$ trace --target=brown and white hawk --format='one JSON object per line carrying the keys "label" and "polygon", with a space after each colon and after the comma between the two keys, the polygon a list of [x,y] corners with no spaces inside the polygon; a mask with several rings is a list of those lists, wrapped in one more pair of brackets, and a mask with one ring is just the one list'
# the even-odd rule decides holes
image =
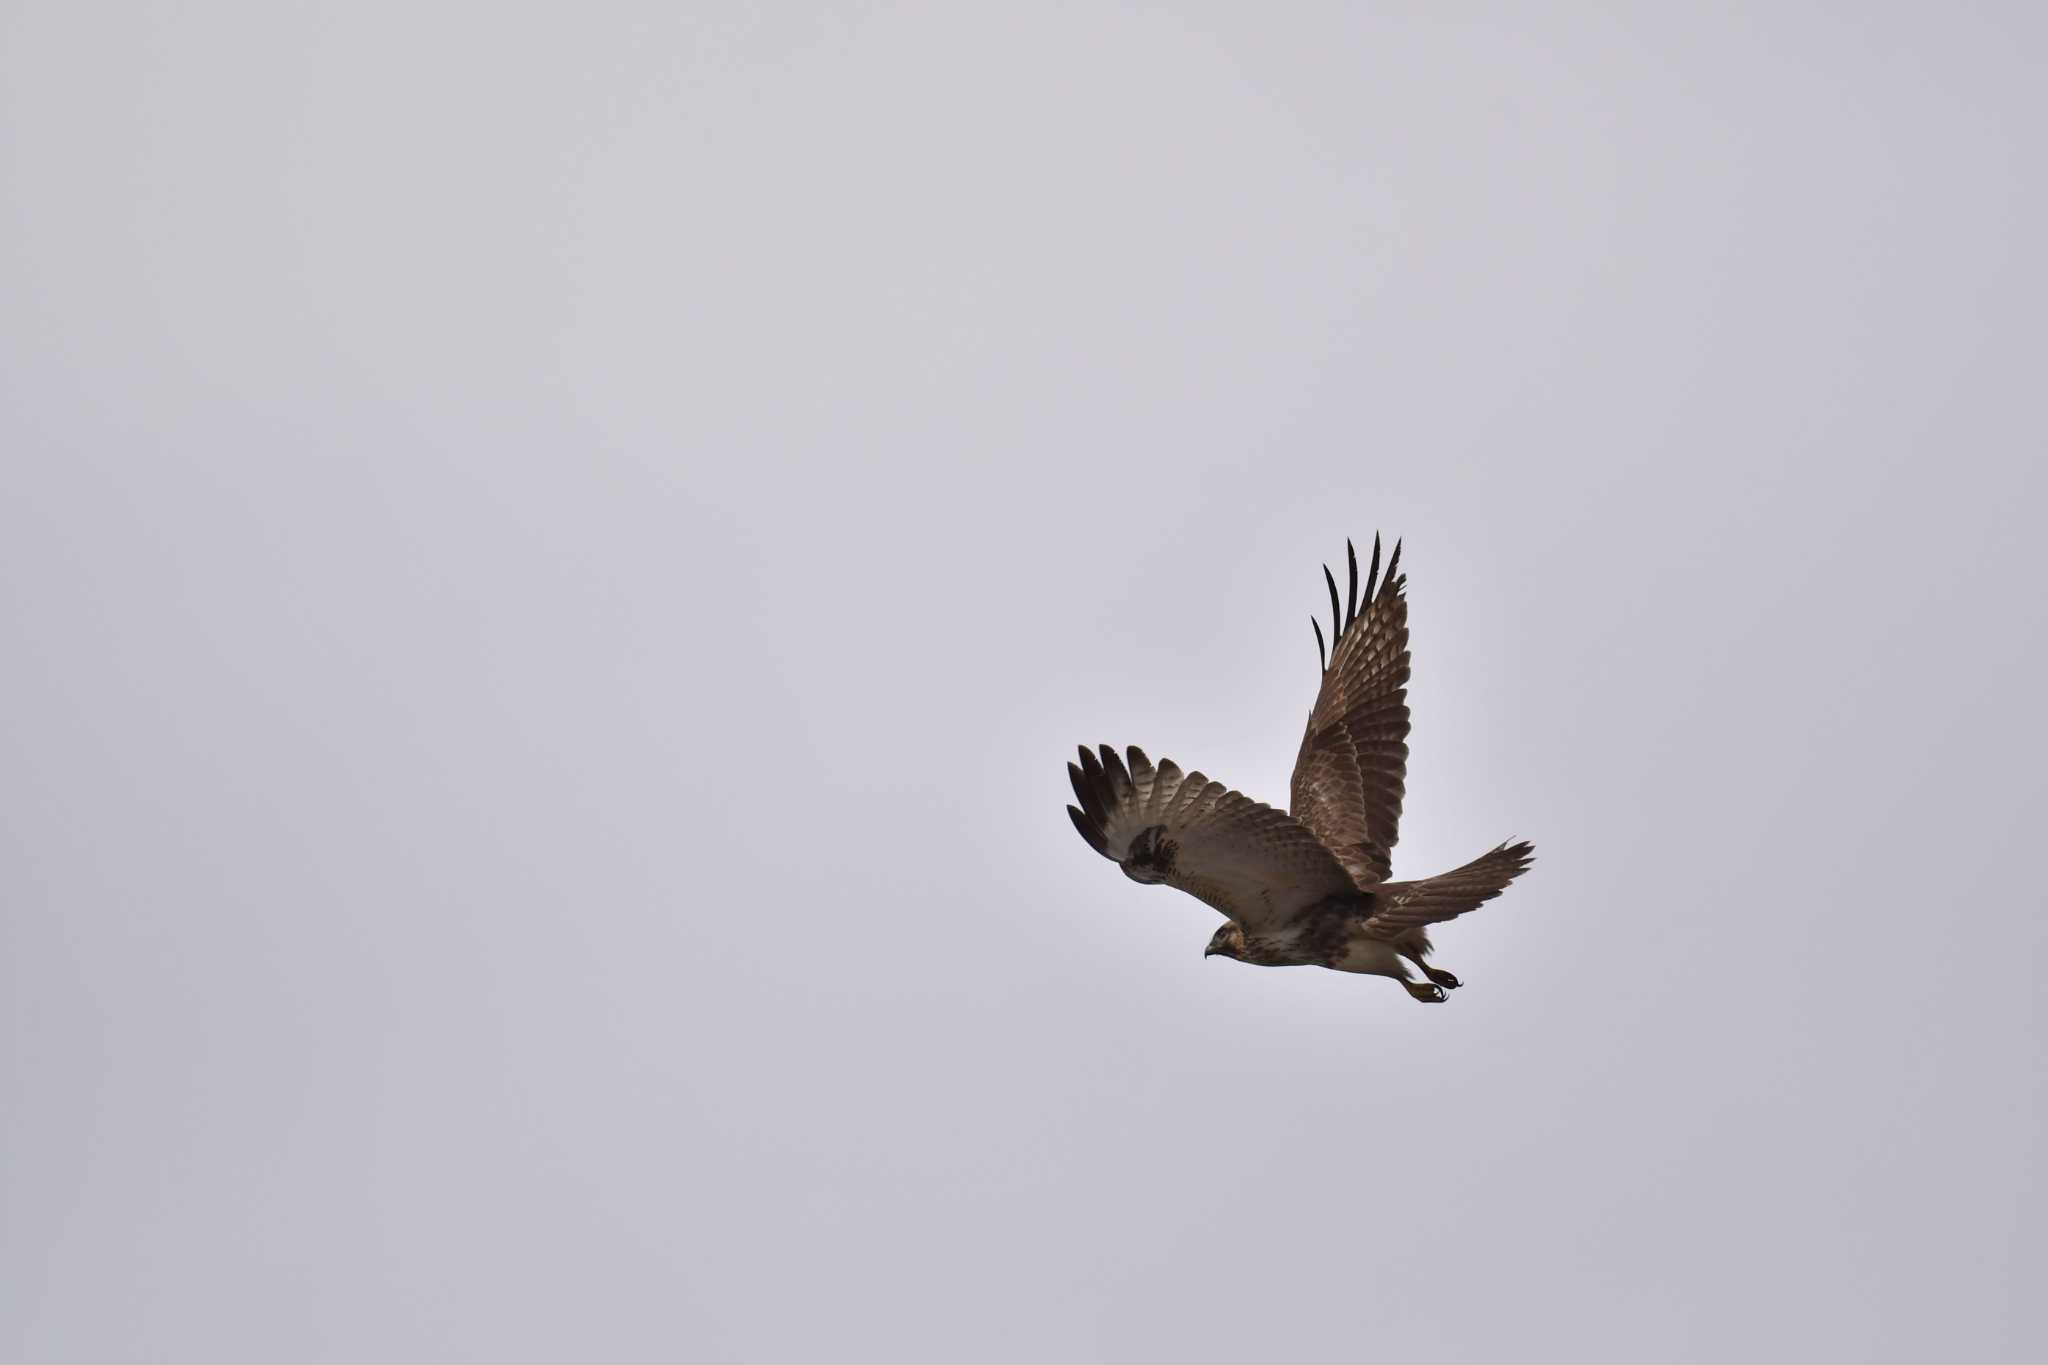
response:
{"label": "brown and white hawk", "polygon": [[[1266,966],[1307,965],[1393,977],[1418,1001],[1441,1002],[1461,981],[1424,961],[1431,948],[1426,926],[1462,915],[1499,895],[1534,859],[1530,843],[1502,844],[1460,868],[1421,881],[1387,881],[1404,792],[1409,723],[1407,603],[1398,542],[1380,578],[1380,542],[1376,535],[1360,613],[1357,556],[1348,541],[1349,596],[1341,611],[1334,575],[1324,566],[1333,619],[1333,641],[1326,658],[1320,622],[1313,622],[1324,672],[1291,778],[1291,813],[1284,813],[1163,759],[1155,766],[1140,749],[1079,748],[1080,763],[1067,765],[1079,806],[1068,806],[1074,825],[1088,844],[1140,883],[1164,883],[1194,895],[1227,917],[1205,953]],[[1414,980],[1410,962],[1428,979]]]}

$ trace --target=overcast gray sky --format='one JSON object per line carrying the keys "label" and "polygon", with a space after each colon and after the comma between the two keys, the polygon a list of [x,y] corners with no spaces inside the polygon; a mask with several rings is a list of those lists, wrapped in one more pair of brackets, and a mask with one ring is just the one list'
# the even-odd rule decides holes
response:
{"label": "overcast gray sky", "polygon": [[[21,1361],[1087,1360],[2022,1360],[2044,1351],[2043,821],[2043,15],[2039,6],[914,5],[207,3],[174,7],[9,0],[0,29],[0,1351]],[[1384,981],[1202,959],[1215,917],[1188,897],[1127,882],[1073,836],[1062,764],[1076,741],[1138,744],[1278,803],[1314,686],[1320,563],[1377,529],[1406,537],[1414,643],[1412,773],[1396,875],[1437,872],[1517,835],[1540,860],[1507,897],[1438,936],[1467,989],[1427,1010]]]}

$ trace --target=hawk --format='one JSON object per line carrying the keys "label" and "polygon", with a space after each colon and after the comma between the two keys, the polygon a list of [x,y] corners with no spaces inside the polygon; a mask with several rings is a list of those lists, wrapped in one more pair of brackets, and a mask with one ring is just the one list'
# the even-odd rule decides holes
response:
{"label": "hawk", "polygon": [[1418,1001],[1437,1004],[1462,983],[1456,975],[1429,965],[1428,926],[1464,914],[1497,897],[1534,859],[1530,843],[1503,844],[1454,870],[1419,881],[1388,881],[1404,790],[1409,720],[1407,607],[1398,540],[1380,578],[1380,539],[1375,536],[1361,613],[1357,554],[1348,540],[1349,586],[1341,614],[1335,576],[1324,566],[1334,626],[1327,654],[1320,622],[1312,616],[1323,675],[1291,776],[1291,812],[1283,812],[1164,759],[1154,765],[1139,748],[1085,747],[1068,767],[1078,804],[1067,809],[1084,841],[1138,882],[1173,886],[1204,901],[1227,918],[1204,952],[1262,966],[1308,965],[1395,978]]}

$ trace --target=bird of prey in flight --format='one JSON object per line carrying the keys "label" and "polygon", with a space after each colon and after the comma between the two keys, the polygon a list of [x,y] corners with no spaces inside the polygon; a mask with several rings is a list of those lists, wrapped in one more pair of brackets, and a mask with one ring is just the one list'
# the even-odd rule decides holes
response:
{"label": "bird of prey in flight", "polygon": [[1140,749],[1079,748],[1080,763],[1067,765],[1079,805],[1067,809],[1086,842],[1135,881],[1185,890],[1227,916],[1205,952],[1263,966],[1309,965],[1393,977],[1419,1002],[1442,1002],[1460,979],[1427,963],[1429,925],[1467,913],[1499,895],[1534,859],[1530,843],[1503,844],[1457,869],[1418,881],[1387,881],[1406,780],[1409,664],[1407,608],[1398,541],[1380,578],[1380,541],[1376,535],[1360,611],[1357,555],[1348,541],[1349,589],[1341,613],[1335,578],[1324,566],[1334,626],[1327,657],[1321,624],[1312,618],[1324,671],[1291,779],[1291,813],[1279,811],[1165,759],[1154,765]]}

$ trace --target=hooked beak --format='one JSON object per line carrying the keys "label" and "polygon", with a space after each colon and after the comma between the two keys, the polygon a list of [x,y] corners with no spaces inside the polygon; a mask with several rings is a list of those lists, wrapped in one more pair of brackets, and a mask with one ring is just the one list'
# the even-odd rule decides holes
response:
{"label": "hooked beak", "polygon": [[1217,950],[1212,946],[1205,948],[1204,956],[1205,958],[1216,955]]}

